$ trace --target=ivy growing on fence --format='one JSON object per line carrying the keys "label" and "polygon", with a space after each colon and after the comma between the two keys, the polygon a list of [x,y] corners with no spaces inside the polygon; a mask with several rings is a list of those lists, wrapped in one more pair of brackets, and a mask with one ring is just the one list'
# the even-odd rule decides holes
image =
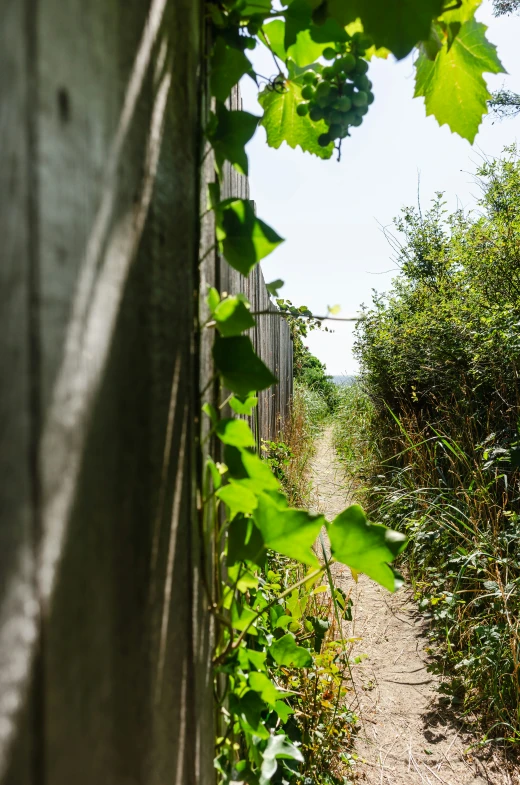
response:
{"label": "ivy growing on fence", "polygon": [[[312,757],[320,746],[338,751],[342,736],[336,721],[345,712],[343,677],[350,666],[345,647],[322,647],[329,619],[315,602],[322,589],[316,583],[326,577],[340,643],[343,636],[341,620],[349,618],[350,602],[333,584],[329,565],[336,560],[393,591],[400,578],[390,564],[406,545],[404,536],[367,519],[361,507],[353,504],[330,522],[318,514],[289,507],[280,482],[267,463],[254,453],[254,436],[245,419],[222,417],[208,402],[203,408],[222,447],[223,463],[207,456],[203,504],[223,552],[215,559],[216,596],[212,598],[212,610],[217,623],[214,660],[216,698],[220,709],[216,764],[222,783],[265,785],[270,782],[301,783],[303,771],[313,774],[309,782],[326,781]],[[249,172],[245,146],[260,125],[265,128],[268,144],[275,148],[284,143],[327,160],[357,133],[376,96],[369,74],[372,57],[401,59],[414,50],[415,95],[424,98],[426,112],[472,143],[490,97],[482,74],[503,71],[494,47],[485,38],[486,27],[473,19],[479,0],[311,0],[208,0],[206,6],[211,27],[210,83],[214,105],[205,134],[214,151],[217,177],[209,192],[209,207],[215,211],[218,248],[231,266],[245,276],[284,240],[256,215],[248,199],[220,199],[219,185],[226,160],[242,174]],[[206,327],[216,331],[212,357],[231,408],[238,415],[250,415],[257,403],[256,393],[277,382],[245,334],[256,322],[244,295],[223,296],[213,289],[206,295],[212,318]],[[226,102],[235,84],[246,75],[258,84],[262,116],[227,109]],[[305,674],[310,668],[321,698],[315,717],[305,719]],[[274,76],[257,75],[248,53],[263,46],[272,54]],[[312,547],[325,528],[330,542],[330,557],[322,540],[322,563]],[[270,285],[274,295],[282,281]],[[304,750],[310,752],[311,760],[304,761]]]}

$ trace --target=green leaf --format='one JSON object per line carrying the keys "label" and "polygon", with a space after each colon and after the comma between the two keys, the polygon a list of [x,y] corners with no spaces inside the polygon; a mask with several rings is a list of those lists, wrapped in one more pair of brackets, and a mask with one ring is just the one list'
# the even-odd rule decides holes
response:
{"label": "green leaf", "polygon": [[298,33],[309,28],[312,22],[312,12],[314,7],[319,4],[319,0],[312,2],[309,0],[293,0],[287,5],[289,6],[285,12],[285,33],[284,44],[286,49],[296,43]]}
{"label": "green leaf", "polygon": [[237,414],[242,415],[251,415],[253,408],[257,406],[258,402],[258,398],[254,396],[249,396],[242,400],[234,395],[229,402],[230,406]]}
{"label": "green leaf", "polygon": [[257,505],[257,496],[252,492],[246,488],[234,482],[232,482],[217,490],[216,496],[229,507],[229,517],[233,518],[239,513],[252,514]]}
{"label": "green leaf", "polygon": [[291,612],[292,618],[296,620],[300,619],[305,612],[310,597],[307,592],[303,593],[301,597],[298,590],[296,588],[289,596],[286,602],[287,609]]}
{"label": "green leaf", "polygon": [[244,4],[246,6],[240,6],[240,13],[242,18],[249,16],[254,15],[265,13],[267,15],[271,10],[271,6],[272,0],[253,0],[253,2]]}
{"label": "green leaf", "polygon": [[252,390],[260,391],[269,387],[277,382],[276,378],[262,361],[255,353],[250,339],[244,336],[224,338],[217,335],[213,350],[213,357],[217,368],[222,377],[223,383],[228,389],[241,397],[247,397]]}
{"label": "green leaf", "polygon": [[211,126],[211,130],[208,134],[208,138],[214,149],[217,164],[220,170],[224,161],[229,161],[241,174],[248,175],[248,159],[245,150],[245,146],[254,135],[260,118],[247,112],[237,110],[229,111],[224,104],[218,103],[216,112],[217,122],[215,127]]}
{"label": "green leaf", "polygon": [[221,200],[220,191],[220,182],[216,180],[208,184],[208,190],[207,209],[216,211]]}
{"label": "green leaf", "polygon": [[258,634],[255,627],[250,624],[257,616],[256,612],[246,606],[241,608],[240,609],[235,601],[232,610],[232,616],[231,620],[233,628],[239,631],[247,630],[249,634],[255,636]]}
{"label": "green leaf", "polygon": [[318,43],[312,39],[310,30],[303,30],[298,33],[294,44],[290,46],[287,52],[288,56],[300,67],[304,67],[313,63],[322,55],[323,51],[326,47],[327,43]]}
{"label": "green leaf", "polygon": [[220,473],[218,468],[212,458],[209,455],[206,460],[206,465],[210,472],[212,477],[213,483],[214,488],[217,489],[221,487],[222,483],[222,476]]}
{"label": "green leaf", "polygon": [[263,537],[251,518],[246,518],[242,515],[237,515],[232,521],[228,530],[228,539],[227,562],[229,566],[244,561],[248,561],[257,565],[261,568],[265,567],[266,557],[266,549]]}
{"label": "green leaf", "polygon": [[319,561],[311,549],[324,523],[324,515],[313,515],[306,511],[284,507],[279,507],[273,499],[265,494],[261,494],[258,499],[258,505],[254,514],[255,521],[262,534],[267,546],[279,553],[314,567],[319,567]]}
{"label": "green leaf", "polygon": [[373,524],[368,521],[362,508],[358,505],[352,505],[335,518],[328,528],[328,534],[330,539],[333,556],[339,561],[356,570],[364,573],[390,591],[394,591],[396,587],[394,574],[388,563],[393,561],[396,556],[404,550],[407,541],[405,535],[394,531],[380,524]]}
{"label": "green leaf", "polygon": [[301,95],[302,84],[295,80],[286,80],[284,91],[266,89],[259,95],[258,99],[264,110],[264,115],[259,124],[265,127],[269,146],[277,148],[285,141],[293,150],[298,146],[304,151],[315,155],[323,159],[331,158],[334,147],[332,143],[326,147],[321,147],[318,143],[318,137],[327,131],[327,126],[323,120],[316,123],[311,121],[308,114],[303,117],[298,116],[296,110],[298,105],[304,101]]}
{"label": "green leaf", "polygon": [[[373,45],[365,51],[364,59],[369,61],[374,57],[382,59],[387,59],[390,54],[390,50],[384,47],[377,47]],[[359,18],[346,26],[346,32],[351,36],[358,32],[363,33],[363,26]]]}
{"label": "green leaf", "polygon": [[278,665],[298,668],[311,666],[313,662],[313,657],[309,650],[303,647],[297,645],[294,637],[291,633],[287,633],[281,638],[277,640],[270,646],[269,650],[273,658]]}
{"label": "green leaf", "polygon": [[210,84],[211,94],[216,97],[218,101],[224,102],[228,97],[234,85],[237,84],[243,75],[252,71],[251,63],[242,51],[227,45],[224,39],[220,35],[216,40],[211,59],[210,74]]}
{"label": "green leaf", "polygon": [[330,626],[329,620],[319,618],[314,616],[308,616],[307,618],[311,623],[314,631],[315,639],[314,648],[317,653],[320,653],[324,638]]}
{"label": "green leaf", "polygon": [[239,481],[242,486],[247,488],[255,493],[272,490],[278,490],[280,486],[279,480],[275,477],[267,463],[261,460],[259,456],[247,450],[227,445],[225,450],[224,458],[229,470],[230,476],[235,480]]}
{"label": "green leaf", "polygon": [[277,279],[265,285],[268,291],[272,296],[276,297],[280,296],[278,290],[284,286],[284,281],[280,279]]}
{"label": "green leaf", "polygon": [[481,4],[482,0],[461,0],[460,6],[456,7],[456,3],[452,2],[448,4],[453,9],[443,13],[440,19],[448,24],[457,23],[463,23],[472,20],[476,11]]}
{"label": "green leaf", "polygon": [[213,317],[217,323],[217,327],[221,335],[226,336],[240,335],[243,331],[254,327],[256,323],[250,312],[250,305],[246,298],[242,295],[228,296],[218,304],[213,312]]}
{"label": "green leaf", "polygon": [[259,581],[258,577],[248,570],[245,570],[241,564],[237,564],[233,566],[228,565],[228,582],[232,590],[235,585],[237,590],[243,594],[252,589],[257,589]]}
{"label": "green leaf", "polygon": [[284,241],[273,229],[256,217],[253,206],[249,200],[239,199],[229,199],[220,203],[219,207],[216,213],[217,227],[217,239],[221,250],[229,264],[246,277],[254,266],[278,247]]}
{"label": "green leaf", "polygon": [[240,698],[231,693],[229,700],[230,706],[230,711],[238,717],[241,724],[245,729],[255,733],[259,737],[264,739],[269,738],[269,732],[266,728],[262,720],[262,714],[266,707],[259,695],[254,690],[249,690]]}
{"label": "green leaf", "polygon": [[210,419],[214,428],[217,424],[218,420],[218,416],[216,411],[213,405],[207,402],[202,405],[202,410]]}
{"label": "green leaf", "polygon": [[274,708],[283,725],[285,724],[291,715],[294,714],[294,709],[282,701],[276,701]]}
{"label": "green leaf", "polygon": [[236,447],[255,447],[255,439],[249,426],[245,420],[229,418],[221,420],[218,424],[216,431],[218,436],[223,443],[227,445],[232,445]]}
{"label": "green leaf", "polygon": [[426,114],[435,116],[440,125],[446,124],[455,132],[472,143],[477,133],[482,117],[487,111],[487,101],[491,97],[483,77],[483,72],[496,73],[504,71],[496,52],[496,48],[488,42],[485,36],[486,26],[473,21],[463,23],[459,32],[448,51],[448,40],[432,63],[422,52],[416,62],[416,79],[415,96],[425,97]]}
{"label": "green leaf", "polygon": [[274,627],[276,629],[286,629],[290,623],[294,621],[293,616],[283,615],[276,620]]}
{"label": "green leaf", "polygon": [[265,664],[267,653],[264,651],[258,651],[250,649],[243,645],[239,647],[238,658],[240,666],[243,670],[250,670],[251,665],[256,670],[266,672],[266,664]]}
{"label": "green leaf", "polygon": [[288,739],[285,735],[275,735],[270,737],[268,744],[263,753],[263,759],[261,769],[261,785],[270,782],[277,769],[277,758],[283,758],[293,760],[303,763],[304,759],[300,750],[293,744]]}
{"label": "green leaf", "polygon": [[265,673],[255,672],[251,672],[249,675],[249,685],[255,692],[259,693],[262,700],[266,702],[270,707],[274,709],[277,701],[282,697],[284,693],[277,689],[275,685],[271,681]]}
{"label": "green leaf", "polygon": [[281,20],[273,20],[273,21],[263,26],[263,36],[274,53],[282,60],[286,60],[286,52],[284,43],[285,33],[285,23]]}
{"label": "green leaf", "polygon": [[388,48],[399,60],[409,54],[418,42],[428,39],[432,21],[441,13],[443,0],[328,0],[327,7],[328,15],[344,26],[360,18],[364,31],[372,37],[376,46]]}
{"label": "green leaf", "polygon": [[214,287],[210,287],[207,297],[207,303],[210,310],[213,313],[217,307],[220,301],[220,295],[218,291]]}

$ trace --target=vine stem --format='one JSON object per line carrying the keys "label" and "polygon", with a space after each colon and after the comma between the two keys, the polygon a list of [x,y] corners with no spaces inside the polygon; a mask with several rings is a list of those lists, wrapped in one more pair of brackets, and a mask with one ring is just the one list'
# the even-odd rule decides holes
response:
{"label": "vine stem", "polygon": [[313,314],[309,316],[300,314],[296,316],[288,312],[268,310],[263,310],[261,311],[251,312],[251,316],[272,315],[276,315],[285,318],[301,318],[314,319],[318,321],[326,320],[330,321],[353,322],[362,321],[366,319],[364,315],[349,317],[319,316]]}
{"label": "vine stem", "polygon": [[[308,574],[299,581],[289,587],[260,610],[257,613],[250,621],[238,637],[235,642],[231,642],[221,654],[213,660],[213,665],[219,665],[225,660],[229,653],[237,649],[240,645],[251,626],[257,621],[259,617],[282,599],[290,594],[295,590],[309,581],[322,575],[325,571],[327,567],[321,567]],[[333,559],[329,564],[334,561]]]}
{"label": "vine stem", "polygon": [[219,243],[215,243],[209,247],[203,255],[202,257],[199,257],[199,266],[205,260],[210,253],[217,249]]}

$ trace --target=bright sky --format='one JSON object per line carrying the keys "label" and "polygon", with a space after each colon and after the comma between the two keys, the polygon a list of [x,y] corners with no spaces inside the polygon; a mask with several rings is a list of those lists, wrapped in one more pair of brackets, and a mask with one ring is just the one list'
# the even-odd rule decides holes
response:
{"label": "bright sky", "polygon": [[[284,145],[276,151],[266,146],[264,130],[260,128],[249,145],[250,185],[258,215],[287,240],[262,265],[267,282],[281,277],[286,283],[280,294],[297,305],[306,305],[316,314],[325,314],[328,305],[341,304],[341,316],[355,315],[361,304],[371,302],[372,290],[387,291],[396,272],[391,251],[379,225],[388,226],[404,205],[416,204],[419,175],[421,204],[425,209],[436,191],[444,191],[450,209],[459,204],[470,210],[479,195],[472,176],[481,156],[498,156],[504,147],[520,138],[520,117],[501,121],[484,120],[473,147],[426,115],[422,99],[413,99],[413,72],[411,59],[399,62],[373,60],[369,73],[376,98],[361,128],[353,129],[352,137],[344,140],[341,162],[321,160]],[[496,46],[508,75],[487,76],[491,91],[505,86],[520,93],[520,16],[493,17],[490,1],[486,0],[476,16],[489,27],[487,36]],[[330,374],[356,373],[357,365],[352,353],[353,323],[328,322],[336,332],[313,331],[305,343],[325,363]],[[241,84],[245,109],[257,114],[256,89],[248,77]],[[254,61],[258,72],[270,77],[275,71],[271,58],[263,55]]]}

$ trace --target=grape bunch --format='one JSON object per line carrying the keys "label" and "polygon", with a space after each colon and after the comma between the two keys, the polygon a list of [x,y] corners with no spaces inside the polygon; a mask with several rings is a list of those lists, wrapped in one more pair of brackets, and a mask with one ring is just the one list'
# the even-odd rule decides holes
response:
{"label": "grape bunch", "polygon": [[303,74],[304,86],[301,93],[304,101],[297,106],[297,114],[302,117],[308,115],[313,122],[324,120],[328,127],[327,131],[318,137],[319,146],[325,147],[335,140],[340,140],[349,135],[350,128],[360,126],[369,106],[373,102],[372,83],[367,76],[368,63],[362,56],[366,52],[357,42],[354,36],[349,52],[346,45],[338,45],[337,48],[327,47],[323,53],[325,59],[332,62],[319,71],[309,70]]}

